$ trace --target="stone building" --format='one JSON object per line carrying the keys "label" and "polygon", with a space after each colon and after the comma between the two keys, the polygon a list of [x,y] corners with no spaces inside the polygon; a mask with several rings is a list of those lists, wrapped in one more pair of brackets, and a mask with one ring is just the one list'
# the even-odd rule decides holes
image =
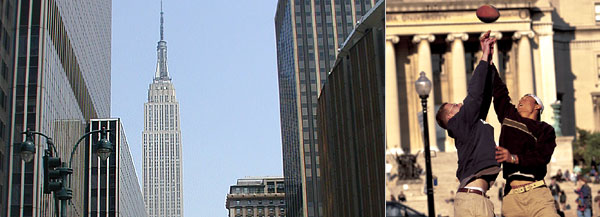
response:
{"label": "stone building", "polygon": [[283,177],[245,177],[247,178],[238,179],[236,184],[231,186],[227,197],[225,206],[228,211],[230,217],[286,217],[285,200],[285,190]]}
{"label": "stone building", "polygon": [[[600,3],[589,0],[528,0],[522,1],[506,0],[484,1],[388,0],[386,8],[386,137],[388,150],[416,153],[423,149],[421,107],[414,85],[420,71],[424,71],[433,84],[433,89],[429,97],[428,118],[431,147],[440,151],[454,151],[454,143],[435,122],[435,112],[442,102],[462,102],[467,93],[467,83],[481,54],[478,40],[483,31],[492,30],[492,36],[498,39],[494,52],[494,62],[507,85],[514,103],[526,93],[533,93],[541,98],[545,105],[542,120],[554,126],[554,110],[550,105],[560,100],[561,129],[564,135],[573,136],[577,128],[600,131]],[[501,16],[496,22],[488,24],[479,21],[475,15],[476,8],[487,3],[499,9]],[[492,107],[487,119],[496,129],[495,136],[498,140],[500,126]]]}

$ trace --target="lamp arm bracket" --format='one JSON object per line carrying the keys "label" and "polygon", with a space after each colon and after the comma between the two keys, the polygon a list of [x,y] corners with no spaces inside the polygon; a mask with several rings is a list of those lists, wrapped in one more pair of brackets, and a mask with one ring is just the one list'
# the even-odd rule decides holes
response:
{"label": "lamp arm bracket", "polygon": [[22,134],[26,134],[26,136],[40,135],[41,136],[45,138],[46,138],[48,147],[49,150],[51,148],[55,151],[53,152],[58,154],[58,153],[57,149],[53,142],[53,139],[42,133],[35,131],[31,131],[28,129],[27,131],[20,133]]}
{"label": "lamp arm bracket", "polygon": [[73,161],[74,154],[77,149],[79,145],[83,139],[87,138],[90,134],[102,132],[104,130],[106,131],[104,132],[110,132],[114,131],[110,129],[109,130],[103,129],[99,130],[95,130],[87,133],[80,137],[80,138],[75,145],[72,150],[70,157],[69,164],[69,168],[71,168],[72,164],[72,159]]}

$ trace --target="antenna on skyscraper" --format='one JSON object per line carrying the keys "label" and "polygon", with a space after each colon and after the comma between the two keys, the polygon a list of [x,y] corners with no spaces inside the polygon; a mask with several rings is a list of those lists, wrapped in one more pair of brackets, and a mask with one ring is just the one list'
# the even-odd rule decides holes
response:
{"label": "antenna on skyscraper", "polygon": [[161,10],[160,15],[161,13],[161,18],[160,23],[161,21],[160,28],[160,40],[163,41],[164,39],[164,29],[163,25],[164,21],[163,14],[164,14],[163,9],[163,1],[161,0]]}

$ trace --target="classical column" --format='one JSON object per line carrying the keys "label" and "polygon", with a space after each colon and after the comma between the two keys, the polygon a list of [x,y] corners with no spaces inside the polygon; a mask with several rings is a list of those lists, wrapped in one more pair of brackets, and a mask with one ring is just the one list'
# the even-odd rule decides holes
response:
{"label": "classical column", "polygon": [[553,118],[553,112],[550,105],[556,101],[556,76],[555,67],[553,33],[552,27],[548,30],[543,32],[537,32],[539,43],[540,62],[541,72],[541,76],[540,81],[535,80],[538,88],[537,94],[542,100],[545,106],[545,110],[542,114],[541,120],[546,122],[552,126],[555,122]]}
{"label": "classical column", "polygon": [[[526,94],[530,93],[534,93],[533,67],[533,63],[530,39],[534,37],[533,31],[520,31],[514,33],[513,38],[514,40],[518,40],[518,58],[517,62],[518,68],[517,77],[519,98]],[[513,99],[516,103],[519,99]]]}
{"label": "classical column", "polygon": [[[467,94],[467,87],[466,68],[464,46],[463,41],[468,40],[468,34],[464,33],[451,33],[447,35],[446,41],[450,43],[451,51],[451,69],[449,73],[449,79],[450,93],[449,101],[453,103],[458,103],[463,101]],[[454,140],[446,134],[445,147],[445,152],[451,152],[456,151]]]}
{"label": "classical column", "polygon": [[[414,75],[415,82],[418,76],[417,76],[421,71],[425,72],[426,76],[432,81],[432,86],[435,87],[433,83],[432,65],[431,58],[431,51],[429,43],[433,42],[435,39],[435,35],[415,35],[413,38],[413,43],[418,44],[418,66],[417,70]],[[428,98],[428,108],[427,106],[428,113],[429,139],[431,149],[437,149],[437,141],[435,128],[436,124],[435,121],[434,96],[434,90],[432,90]],[[423,148],[422,142],[420,147],[413,149],[416,147],[411,147],[412,150],[419,150]],[[420,102],[413,102],[417,104]]]}
{"label": "classical column", "polygon": [[503,36],[501,32],[500,32],[495,31],[490,33],[490,36],[495,38],[497,39],[497,43],[494,44],[493,57],[493,62],[497,67],[500,63],[499,64],[498,47],[498,41],[502,39]]}
{"label": "classical column", "polygon": [[465,60],[465,55],[463,41],[466,41],[468,38],[468,34],[462,33],[452,33],[447,36],[446,40],[451,43],[451,59],[450,82],[450,88],[451,92],[450,101],[454,103],[462,102],[466,96],[467,92],[467,84]]}
{"label": "classical column", "polygon": [[386,41],[385,56],[386,60],[385,89],[385,104],[386,138],[386,149],[401,148],[401,137],[400,124],[399,105],[398,86],[396,62],[396,57],[394,45],[399,42],[399,36],[387,36]]}

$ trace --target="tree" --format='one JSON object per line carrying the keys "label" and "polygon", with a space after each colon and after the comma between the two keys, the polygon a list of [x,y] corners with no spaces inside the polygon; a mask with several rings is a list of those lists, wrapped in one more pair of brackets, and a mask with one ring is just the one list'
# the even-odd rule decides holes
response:
{"label": "tree", "polygon": [[585,130],[581,129],[577,129],[578,139],[573,143],[574,159],[577,160],[583,160],[586,162],[585,166],[590,165],[588,164],[594,160],[598,163],[600,159],[600,132],[592,132]]}

